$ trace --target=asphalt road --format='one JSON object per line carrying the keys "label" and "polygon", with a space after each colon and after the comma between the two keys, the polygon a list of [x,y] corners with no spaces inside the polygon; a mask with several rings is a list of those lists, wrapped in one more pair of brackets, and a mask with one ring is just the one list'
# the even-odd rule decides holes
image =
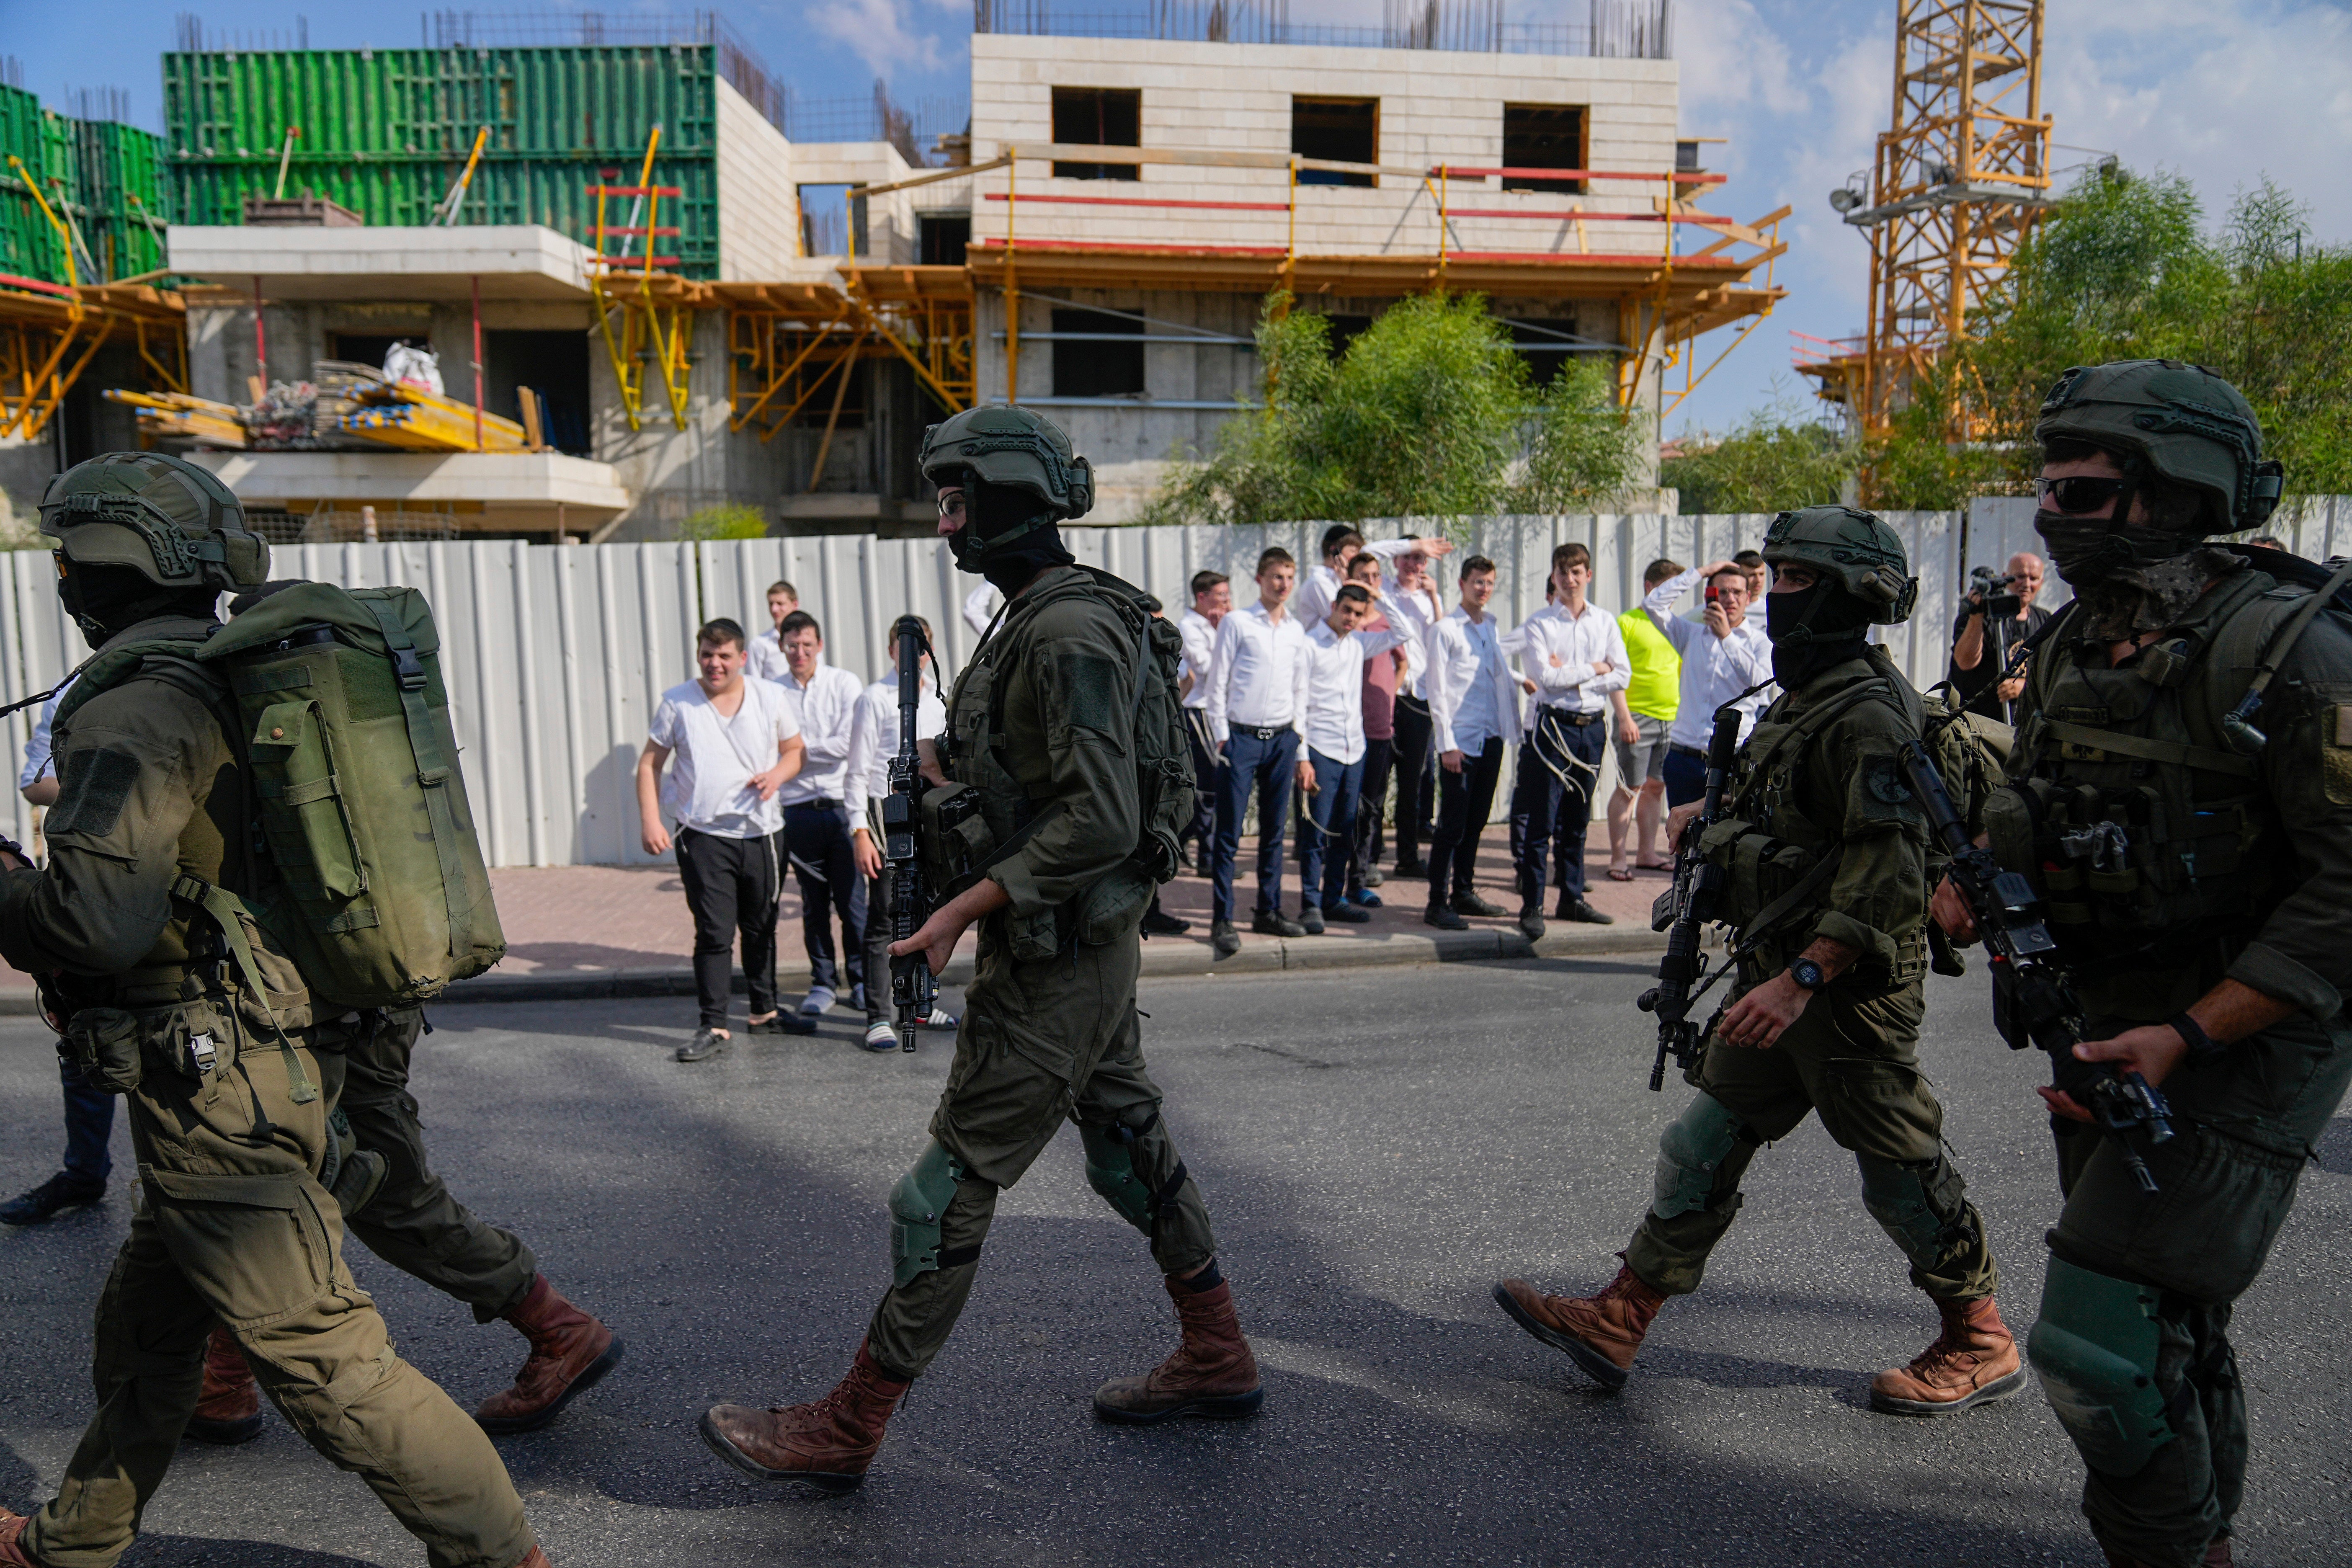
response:
{"label": "asphalt road", "polygon": [[[1141,1242],[1086,1188],[1076,1135],[1066,1133],[1002,1204],[972,1306],[944,1357],[915,1388],[866,1488],[843,1500],[748,1481],[705,1451],[693,1427],[705,1405],[812,1398],[845,1369],[887,1270],[883,1194],[916,1152],[950,1055],[943,1037],[912,1058],[857,1052],[845,1011],[816,1040],[774,1039],[692,1068],[669,1059],[692,1015],[678,1000],[446,1008],[419,1055],[418,1086],[437,1163],[480,1212],[525,1234],[551,1278],[625,1335],[627,1363],[551,1429],[499,1445],[560,1568],[918,1563],[2097,1563],[2076,1507],[2076,1461],[2038,1394],[1933,1424],[1869,1413],[1867,1378],[1925,1344],[1935,1321],[1859,1202],[1852,1163],[1811,1123],[1757,1161],[1745,1209],[1698,1295],[1666,1309],[1625,1392],[1603,1396],[1490,1304],[1492,1281],[1519,1272],[1558,1288],[1598,1285],[1647,1198],[1657,1131],[1688,1092],[1646,1093],[1646,1023],[1629,1005],[1645,970],[1629,962],[1534,962],[1147,982],[1147,1047],[1187,1161],[1202,1184],[1270,1393],[1255,1422],[1138,1431],[1097,1426],[1087,1403],[1097,1382],[1150,1365],[1172,1343],[1172,1319]],[[2352,1451],[2341,1344],[2352,1278],[2352,1129],[2338,1121],[2264,1277],[2239,1309],[2239,1344],[2254,1414],[2255,1473],[2239,1523],[2241,1564],[2344,1564]],[[239,1450],[184,1449],[127,1563],[277,1568],[421,1564],[423,1554],[359,1483],[311,1454],[274,1415],[263,1438]],[[0,1319],[9,1329],[0,1398],[0,1501],[23,1510],[47,1498],[88,1414],[89,1311],[128,1208],[111,1200],[45,1227],[0,1233]],[[2032,1066],[1993,1044],[1977,982],[1936,982],[1926,1063],[1950,1109],[1948,1131],[2006,1267],[2001,1305],[2020,1328],[2032,1321],[2055,1194]],[[405,1354],[468,1405],[506,1383],[522,1342],[351,1246]],[[45,1177],[56,1154],[57,1079],[38,1026],[0,1022],[0,1193]]]}

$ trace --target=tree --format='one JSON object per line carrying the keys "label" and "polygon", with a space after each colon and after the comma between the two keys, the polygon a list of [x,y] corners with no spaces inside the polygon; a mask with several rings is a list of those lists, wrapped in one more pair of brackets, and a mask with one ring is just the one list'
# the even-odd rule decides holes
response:
{"label": "tree", "polygon": [[1541,390],[1481,297],[1433,294],[1400,300],[1334,357],[1324,316],[1290,310],[1287,294],[1268,296],[1255,334],[1268,389],[1265,405],[1223,422],[1205,461],[1179,460],[1147,508],[1145,521],[1234,522],[1418,515],[1474,516],[1510,508],[1551,511],[1622,489],[1635,474],[1647,426],[1619,415],[1601,368],[1577,360]]}
{"label": "tree", "polygon": [[682,541],[714,541],[756,539],[768,537],[767,519],[757,506],[740,502],[723,502],[699,509],[678,524],[677,538]]}
{"label": "tree", "polygon": [[1752,413],[1723,438],[1711,439],[1702,436],[1685,443],[1682,453],[1661,463],[1660,484],[1679,490],[1682,513],[1772,512],[1840,500],[1854,473],[1859,457],[1853,446],[1807,406],[1785,396],[1769,407]]}

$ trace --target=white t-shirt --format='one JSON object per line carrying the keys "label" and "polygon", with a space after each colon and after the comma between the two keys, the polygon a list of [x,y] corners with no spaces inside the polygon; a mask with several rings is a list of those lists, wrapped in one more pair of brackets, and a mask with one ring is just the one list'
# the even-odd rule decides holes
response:
{"label": "white t-shirt", "polygon": [[746,677],[741,702],[731,718],[720,714],[696,681],[686,682],[666,691],[651,723],[650,739],[672,752],[661,790],[661,804],[683,827],[719,837],[748,838],[771,835],[782,827],[782,808],[776,799],[761,800],[750,780],[777,764],[780,745],[801,733],[791,694],[771,681]]}
{"label": "white t-shirt", "polygon": [[31,736],[26,744],[19,776],[19,792],[28,789],[44,776],[54,772],[52,751],[52,726],[60,702],[74,682],[69,679],[58,688],[41,707]]}

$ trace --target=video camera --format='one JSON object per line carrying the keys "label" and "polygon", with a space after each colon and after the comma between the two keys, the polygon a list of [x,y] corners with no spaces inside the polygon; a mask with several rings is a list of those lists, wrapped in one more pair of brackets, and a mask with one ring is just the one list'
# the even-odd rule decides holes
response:
{"label": "video camera", "polygon": [[1978,604],[1988,617],[1994,619],[2011,619],[2020,616],[2023,607],[2023,600],[2016,586],[2016,578],[2006,575],[1997,575],[1990,566],[1979,566],[1973,570],[1969,580],[1969,595],[1972,603]]}

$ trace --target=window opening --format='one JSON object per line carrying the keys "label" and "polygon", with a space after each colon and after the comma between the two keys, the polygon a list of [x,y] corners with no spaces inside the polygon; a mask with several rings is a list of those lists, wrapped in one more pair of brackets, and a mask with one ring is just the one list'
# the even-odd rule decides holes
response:
{"label": "window opening", "polygon": [[[1294,96],[1291,151],[1299,157],[1359,163],[1378,163],[1379,100]],[[1297,176],[1300,184],[1373,186],[1374,175],[1322,170],[1301,170]]]}
{"label": "window opening", "polygon": [[1052,310],[1054,395],[1058,397],[1139,396],[1145,392],[1143,322],[1130,316],[1091,310],[1057,308]]}
{"label": "window opening", "polygon": [[[1055,87],[1052,89],[1052,123],[1055,142],[1066,144],[1139,147],[1140,89]],[[1058,178],[1139,181],[1139,166],[1132,163],[1089,163],[1055,162],[1052,173]]]}
{"label": "window opening", "polygon": [[[1582,106],[1506,104],[1503,112],[1503,165],[1507,168],[1580,170],[1585,168],[1586,110]],[[1581,180],[1549,180],[1522,176],[1505,176],[1500,184],[1503,190],[1582,195],[1588,187]]]}

